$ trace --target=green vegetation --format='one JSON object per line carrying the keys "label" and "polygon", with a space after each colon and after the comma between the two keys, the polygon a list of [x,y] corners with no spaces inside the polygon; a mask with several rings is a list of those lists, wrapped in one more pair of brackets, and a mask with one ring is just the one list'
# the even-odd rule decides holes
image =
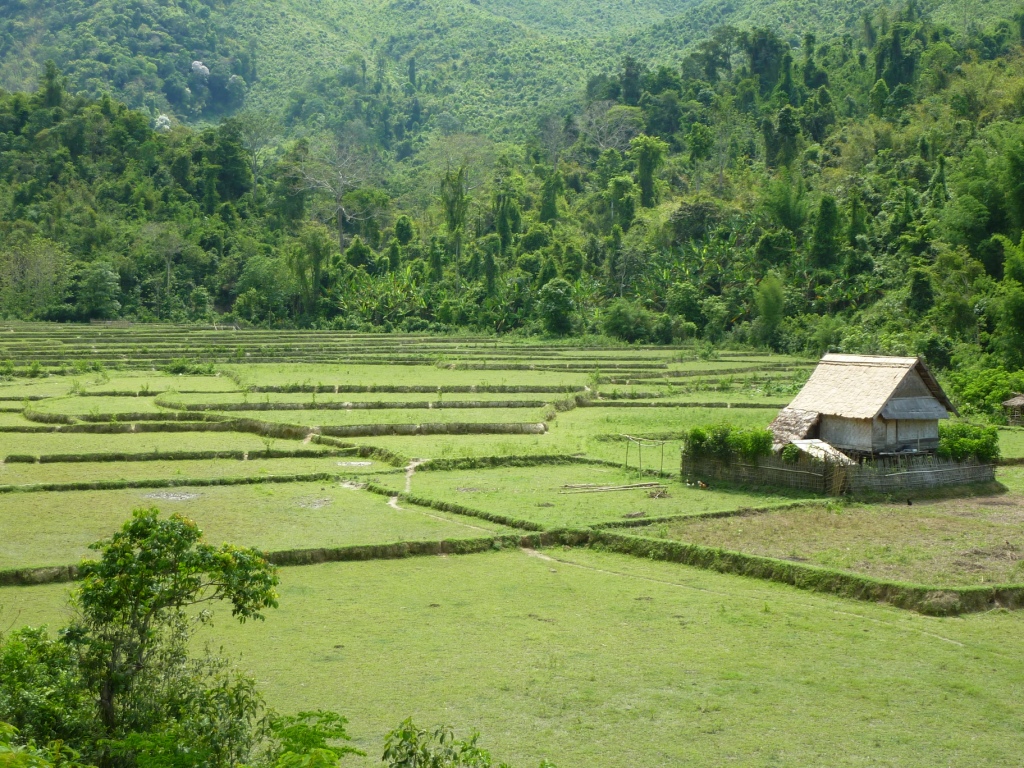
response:
{"label": "green vegetation", "polygon": [[264,706],[251,681],[209,653],[190,659],[190,640],[209,619],[206,609],[194,616],[193,607],[225,601],[238,621],[263,620],[265,610],[276,607],[277,574],[257,551],[225,545],[219,549],[204,543],[196,524],[177,516],[160,520],[156,509],[140,509],[109,539],[93,545],[101,555],[80,565],[82,581],[70,597],[76,615],[64,632],[52,639],[45,630],[21,630],[0,645],[3,672],[0,717],[18,728],[22,736],[43,743],[61,742],[80,754],[86,763],[121,765],[143,764],[157,755],[199,753],[202,763],[226,767],[245,760],[258,744],[260,733],[253,727]]}
{"label": "green vegetation", "polygon": [[[33,494],[31,498],[0,495],[0,536],[9,542],[0,558],[0,569],[73,564],[88,554],[87,545],[114,532],[135,507],[148,504],[184,515],[197,522],[210,542],[230,541],[268,551],[338,547],[356,544],[385,544],[394,542],[482,537],[504,529],[482,520],[472,520],[402,502],[399,509],[389,506],[386,498],[331,482],[216,488],[180,487],[166,490],[88,491],[65,493]],[[66,515],[69,505],[75,509],[73,517]]]}
{"label": "green vegetation", "polygon": [[773,434],[767,429],[738,429],[728,424],[720,424],[707,427],[694,427],[685,434],[683,454],[692,459],[709,458],[725,461],[730,461],[737,457],[749,460],[755,460],[760,457],[771,455],[772,450]]}
{"label": "green vegetation", "polygon": [[55,59],[72,80],[76,89],[96,98],[112,92],[133,107],[194,117],[211,117],[240,107],[256,74],[251,46],[233,36],[219,21],[218,12],[232,0],[174,0],[170,2],[143,0],[132,4],[131,9],[111,0],[101,0],[84,5],[70,0],[48,3],[12,2],[0,9],[0,83],[7,87],[28,85],[44,60]]}
{"label": "green vegetation", "polygon": [[[545,756],[560,764],[589,764],[621,768],[666,760],[674,764],[718,765],[733,755],[782,756],[795,763],[849,766],[895,759],[922,768],[961,757],[976,765],[1013,763],[1021,708],[1015,693],[1022,681],[1021,612],[996,611],[953,619],[928,618],[887,607],[797,591],[785,586],[601,552],[562,549],[543,552],[550,560],[517,551],[475,556],[325,565],[281,570],[280,607],[262,623],[237,627],[219,618],[212,629],[217,639],[240,654],[258,674],[270,705],[293,712],[312,703],[348,713],[352,744],[371,754],[348,765],[374,765],[382,735],[394,726],[397,712],[411,713],[417,721],[471,723],[480,727],[494,753],[515,764],[535,765]],[[33,624],[57,621],[63,588],[54,586],[4,592],[5,605]]]}
{"label": "green vegetation", "polygon": [[940,424],[940,440],[938,452],[940,456],[958,461],[973,460],[983,463],[995,462],[1000,458],[999,431],[994,427],[977,426],[962,422],[943,423]]}
{"label": "green vegetation", "polygon": [[696,519],[671,522],[661,533],[664,537],[753,554],[819,565],[887,580],[945,586],[955,586],[1000,583],[1024,583],[1024,539],[1019,510],[1022,500],[1016,495],[905,505],[874,505],[840,504],[784,510],[719,519]]}
{"label": "green vegetation", "polygon": [[[331,475],[346,476],[395,470],[379,462],[357,456],[346,456],[327,458],[287,458],[265,459],[255,453],[245,462],[235,459],[220,459],[171,461],[167,460],[41,463],[37,464],[10,462],[0,465],[0,485],[22,485],[40,483],[63,483],[114,480],[134,481],[148,479],[200,479],[227,478],[243,476],[258,477],[281,475],[302,475],[327,473]],[[186,435],[182,443],[190,441],[192,437]]]}
{"label": "green vegetation", "polygon": [[[213,608],[226,602],[238,624],[265,619],[265,612],[278,607],[278,573],[259,551],[226,544],[218,548],[207,544],[195,522],[176,514],[162,519],[155,508],[137,510],[110,538],[90,545],[100,556],[79,564],[80,583],[71,593],[72,622],[52,638],[45,628],[24,628],[0,637],[0,751],[5,765],[35,768],[99,765],[125,767],[164,764],[226,768],[241,764],[283,768],[299,766],[336,766],[342,757],[367,755],[349,744],[345,717],[319,708],[284,717],[267,707],[253,680],[208,650],[195,655],[193,637],[212,622]],[[478,736],[453,744],[451,729],[440,728],[433,739],[407,719],[386,737],[384,763],[397,767],[424,764],[416,758],[434,756],[448,766],[491,766],[490,754],[477,746]],[[35,743],[50,745],[40,751]]]}
{"label": "green vegetation", "polygon": [[[95,434],[66,433],[55,432],[41,434],[3,433],[3,450],[9,454],[27,454],[32,455],[66,453],[81,453],[92,454],[108,452],[145,453],[158,453],[182,450],[209,451],[227,451],[236,450],[249,451],[254,459],[268,448],[260,436],[234,432],[198,432]],[[277,441],[272,445],[275,450],[295,450],[304,446],[293,441]]]}
{"label": "green vegetation", "polygon": [[[536,466],[458,471],[419,471],[413,477],[410,500],[419,498],[445,501],[485,513],[538,523],[546,528],[575,528],[606,523],[615,523],[733,511],[751,507],[763,508],[793,503],[800,496],[766,493],[747,493],[740,491],[690,488],[677,481],[663,481],[666,487],[664,495],[652,487],[602,492],[596,490],[658,481],[653,477],[642,477],[614,466],[569,465],[565,466]],[[659,468],[660,455],[656,448],[646,460],[655,471]],[[396,484],[385,477],[380,483],[388,488]],[[666,460],[666,470],[675,472],[676,468]]]}
{"label": "green vegetation", "polygon": [[[239,2],[142,3],[131,23],[117,3],[94,2],[73,29],[63,7],[20,3],[7,10],[0,62],[10,69],[21,55],[41,77],[38,91],[0,94],[0,146],[6,195],[0,198],[0,295],[7,316],[71,320],[125,318],[390,331],[474,329],[496,334],[606,335],[628,342],[748,343],[804,355],[830,350],[923,354],[947,379],[965,409],[998,418],[997,397],[1020,384],[1024,296],[1017,181],[1021,139],[1021,33],[1011,9],[993,2],[966,20],[955,3],[850,9],[838,3],[790,8],[793,28],[762,26],[777,4],[739,3],[725,15],[705,3],[684,9],[667,2],[613,3],[587,23],[564,4],[430,2],[361,4],[290,1],[282,8]],[[260,109],[237,113],[214,128],[178,126],[157,116],[186,77],[200,78],[178,113],[227,109],[212,81],[258,83]],[[186,354],[161,354],[159,366],[204,373],[210,363]],[[149,107],[149,115],[99,95],[106,82]],[[37,62],[51,52],[71,80]],[[625,20],[655,24],[623,38]],[[610,31],[585,42],[589,22]],[[583,71],[589,78],[584,91],[571,89]]]}
{"label": "green vegetation", "polygon": [[[890,759],[923,766],[965,755],[973,762],[1004,763],[1016,714],[1010,694],[980,699],[967,689],[999,680],[1011,692],[1016,672],[992,661],[1019,643],[1019,614],[989,609],[1021,605],[1017,555],[1022,468],[999,469],[1006,495],[953,501],[915,497],[911,506],[835,504],[795,495],[685,486],[676,472],[684,439],[703,424],[730,451],[760,451],[774,408],[742,406],[788,399],[810,367],[798,358],[695,347],[616,347],[487,338],[183,328],[169,325],[126,329],[5,324],[0,355],[38,364],[39,376],[0,382],[4,451],[0,482],[12,486],[55,482],[52,490],[0,493],[3,584],[22,585],[71,580],[91,541],[113,535],[131,510],[153,505],[196,521],[210,543],[256,547],[282,569],[279,603],[266,622],[238,627],[217,608],[202,634],[231,661],[196,654],[183,673],[145,668],[138,680],[166,674],[174,685],[132,689],[122,710],[139,728],[98,741],[96,659],[69,651],[62,585],[0,587],[6,630],[0,641],[0,715],[22,728],[11,743],[44,745],[61,730],[86,761],[108,748],[111,768],[145,768],[173,755],[177,768],[219,764],[207,749],[241,755],[256,736],[273,747],[245,758],[253,768],[333,768],[339,765],[408,765],[410,753],[459,765],[534,764],[547,755],[562,764],[642,765],[663,761],[714,766],[741,752],[811,764],[848,755],[850,764]],[[544,434],[458,434],[331,438],[318,433],[340,425],[437,420],[514,422],[528,417],[546,420]],[[936,737],[935,716],[958,715],[971,735]],[[182,659],[173,628],[156,656],[169,663]],[[216,374],[169,374],[174,359]],[[165,720],[164,692],[187,703]],[[221,723],[215,733],[191,736],[197,721]],[[66,490],[74,484],[115,483],[109,490]],[[175,752],[182,740],[196,741],[201,752]],[[646,438],[640,474],[638,446],[624,435]],[[465,725],[481,726],[489,754]],[[1002,428],[1009,456],[1018,430]],[[965,618],[925,620],[911,611]],[[140,513],[146,531],[163,519]],[[148,564],[121,548],[121,562]],[[778,715],[779,699],[791,702],[784,722]]]}

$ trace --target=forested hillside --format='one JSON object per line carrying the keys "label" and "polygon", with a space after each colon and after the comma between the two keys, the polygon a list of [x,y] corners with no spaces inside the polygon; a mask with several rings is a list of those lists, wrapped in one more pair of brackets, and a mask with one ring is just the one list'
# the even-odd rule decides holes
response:
{"label": "forested hillside", "polygon": [[[1018,15],[988,23],[948,24],[914,3],[853,15],[852,27],[794,38],[792,28],[719,26],[671,62],[650,43],[650,58],[617,54],[585,82],[557,81],[569,98],[546,102],[549,75],[589,46],[580,39],[542,46],[557,17],[519,2],[515,21],[501,15],[498,1],[454,7],[437,0],[407,0],[373,7],[394,12],[392,34],[377,40],[375,58],[356,57],[306,80],[269,74],[260,53],[246,59],[248,33],[207,40],[225,68],[251,66],[246,83],[277,77],[297,83],[279,109],[242,109],[215,127],[190,128],[171,116],[131,110],[114,98],[75,93],[74,76],[50,65],[34,92],[0,94],[0,306],[8,316],[77,320],[120,317],[323,327],[576,334],[602,332],[629,341],[732,340],[791,351],[919,352],[940,368],[956,368],[954,380],[979,408],[991,409],[1024,364],[1024,32]],[[460,55],[438,65],[440,40],[492,51],[488,65]],[[297,35],[293,50],[329,44],[333,18],[325,12],[322,43]],[[532,78],[517,75],[512,63],[536,55]],[[474,40],[472,19],[489,18],[488,37]],[[236,13],[237,1],[209,6],[211,15]],[[344,22],[362,36],[367,15]],[[222,108],[211,92],[200,113]],[[671,4],[637,3],[649,15]],[[496,120],[508,130],[469,130]],[[251,24],[269,7],[252,3]],[[154,14],[177,6],[153,3]]]}
{"label": "forested hillside", "polygon": [[[246,105],[275,113],[299,103],[352,98],[351,80],[373,74],[387,93],[401,93],[411,59],[424,85],[420,98],[451,125],[496,137],[526,138],[537,108],[578,107],[581,81],[630,55],[649,64],[677,66],[682,56],[717,26],[766,27],[797,47],[803,35],[860,31],[863,15],[886,5],[882,0],[609,0],[593,4],[579,0],[108,0],[13,0],[0,4],[0,89],[25,90],[34,87],[47,60],[53,60],[67,77],[70,91],[96,97],[108,93],[131,107],[185,122],[214,122]],[[926,5],[933,18],[963,33],[965,23],[983,26],[1016,10],[1013,0],[935,0]]]}

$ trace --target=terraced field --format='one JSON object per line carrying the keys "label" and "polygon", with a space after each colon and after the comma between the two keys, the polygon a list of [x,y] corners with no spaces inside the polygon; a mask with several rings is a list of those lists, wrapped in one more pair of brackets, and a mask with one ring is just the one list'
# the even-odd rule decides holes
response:
{"label": "terraced field", "polygon": [[[139,506],[198,520],[209,539],[262,548],[283,570],[281,608],[258,630],[218,624],[218,638],[241,650],[275,706],[316,705],[345,712],[357,745],[375,750],[383,733],[405,716],[478,728],[500,759],[525,765],[547,756],[560,766],[711,765],[1014,764],[1024,708],[1024,627],[1020,611],[1024,578],[1024,468],[1001,468],[998,487],[975,489],[971,502],[915,498],[912,516],[890,501],[851,504],[765,490],[688,487],[677,475],[682,433],[697,423],[766,426],[806,379],[813,361],[730,351],[702,360],[689,348],[587,348],[489,339],[157,327],[85,327],[0,324],[0,446],[0,614],[7,623],[57,623],[74,565]],[[1024,457],[1024,442],[1007,429],[1003,455]],[[956,717],[965,729],[953,735],[942,725]]]}

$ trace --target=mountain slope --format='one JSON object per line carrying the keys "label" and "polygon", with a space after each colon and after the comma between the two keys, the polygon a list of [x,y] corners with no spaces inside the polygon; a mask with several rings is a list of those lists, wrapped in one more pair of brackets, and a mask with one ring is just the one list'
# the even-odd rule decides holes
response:
{"label": "mountain slope", "polygon": [[[33,87],[47,59],[53,59],[69,78],[72,90],[95,96],[106,92],[155,116],[163,111],[185,121],[213,121],[247,103],[261,110],[281,113],[294,93],[315,83],[322,92],[331,92],[331,79],[378,73],[384,87],[405,88],[410,58],[415,58],[421,76],[431,81],[449,125],[494,136],[522,135],[531,128],[536,114],[578,100],[589,75],[612,68],[626,52],[651,63],[678,65],[683,53],[720,24],[768,26],[797,44],[805,32],[831,33],[858,27],[863,11],[879,7],[876,0],[614,0],[594,3],[583,0],[172,0],[11,0],[0,5],[0,87],[13,91]],[[969,3],[970,22],[979,23],[1013,9],[1011,0],[981,0]],[[951,25],[963,21],[964,0],[941,0],[932,4],[933,18]]]}

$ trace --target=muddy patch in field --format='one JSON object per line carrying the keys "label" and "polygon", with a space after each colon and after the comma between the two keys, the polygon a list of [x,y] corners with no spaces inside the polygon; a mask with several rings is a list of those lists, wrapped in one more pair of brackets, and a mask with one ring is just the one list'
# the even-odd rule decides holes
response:
{"label": "muddy patch in field", "polygon": [[153,493],[145,494],[143,498],[166,501],[190,501],[195,500],[201,497],[201,493],[185,492],[155,492]]}
{"label": "muddy patch in field", "polygon": [[304,509],[318,510],[327,507],[333,503],[333,499],[329,498],[317,498],[311,497],[298,500],[297,502],[297,506]]}

